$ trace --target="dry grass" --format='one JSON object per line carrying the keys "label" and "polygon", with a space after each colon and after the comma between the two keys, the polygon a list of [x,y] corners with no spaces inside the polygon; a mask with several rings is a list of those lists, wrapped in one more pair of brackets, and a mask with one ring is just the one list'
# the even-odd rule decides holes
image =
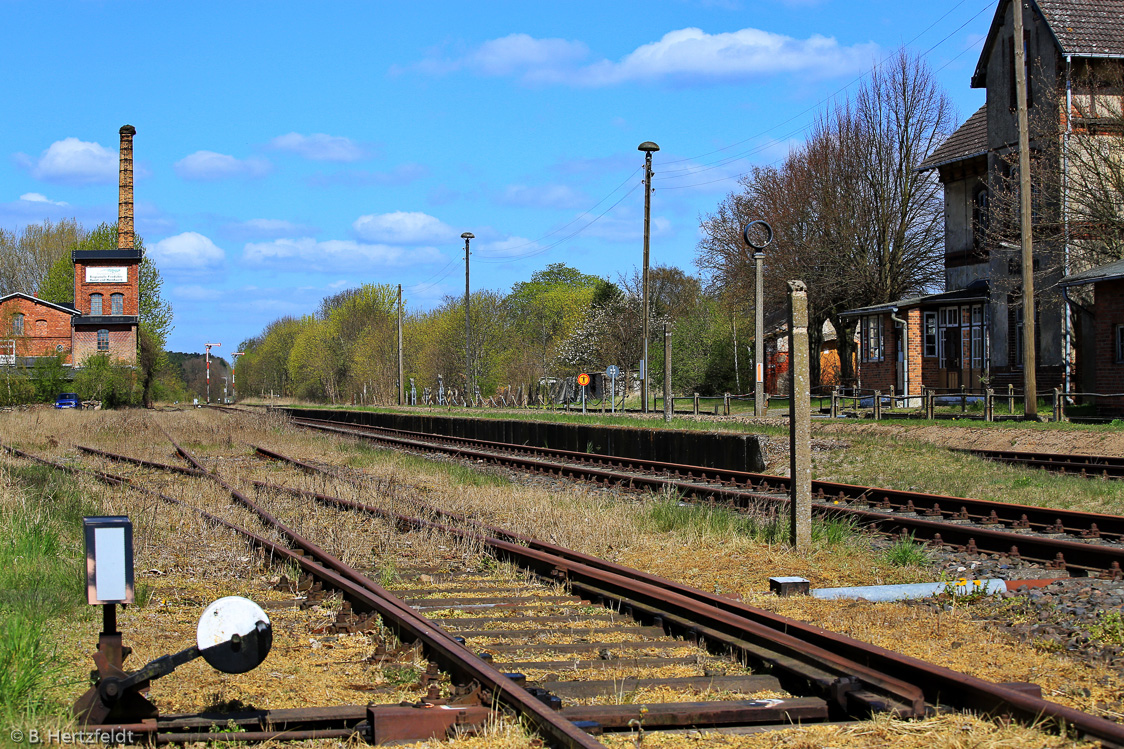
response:
{"label": "dry grass", "polygon": [[[371,449],[354,441],[289,429],[279,417],[262,413],[234,416],[202,411],[153,414],[132,411],[64,413],[51,410],[0,415],[0,432],[26,449],[95,467],[102,462],[78,455],[71,445],[80,443],[148,459],[181,464],[155,423],[164,424],[176,439],[279,517],[350,563],[397,587],[400,572],[417,568],[486,571],[491,581],[521,579],[512,568],[493,565],[477,546],[428,531],[402,534],[385,521],[352,512],[326,511],[290,494],[252,491],[246,480],[266,474],[274,483],[332,494],[415,515],[425,502],[707,589],[736,594],[791,616],[990,679],[1073,686],[1046,696],[1085,710],[1118,710],[1124,694],[1118,674],[1078,665],[1058,655],[1037,652],[974,623],[962,609],[941,613],[918,606],[778,599],[760,594],[772,574],[802,574],[819,586],[917,580],[923,572],[892,567],[860,543],[845,543],[800,556],[782,546],[758,544],[732,533],[706,533],[694,529],[657,533],[645,519],[649,501],[580,487],[526,486],[490,481],[465,483],[463,471]],[[137,582],[154,590],[152,602],[122,613],[120,623],[135,651],[131,666],[191,643],[195,620],[207,602],[223,595],[245,595],[269,605],[287,596],[269,589],[277,574],[237,536],[200,521],[193,512],[82,478],[81,486],[101,503],[103,512],[129,514],[136,525]],[[314,632],[332,617],[331,604],[309,611],[274,609],[275,649],[261,669],[242,676],[219,675],[198,661],[153,684],[153,694],[164,710],[195,710],[233,699],[259,707],[398,701],[418,694],[402,687],[398,666],[419,666],[411,652],[402,652],[393,672],[362,662],[375,649],[367,634],[329,639]],[[1061,740],[1027,729],[956,716],[915,723],[882,719],[855,727],[818,727],[752,737],[644,737],[645,745],[786,746],[866,746],[931,744],[935,746],[1062,746]],[[106,471],[143,477],[145,484],[271,537],[250,512],[237,506],[213,483],[104,463]],[[253,458],[246,443],[260,444],[301,459],[357,469],[361,475],[315,476]],[[70,684],[81,680],[98,627],[92,619],[59,634],[59,642],[71,656]],[[457,741],[456,746],[528,747],[528,738],[518,725],[502,722],[488,736]],[[616,673],[597,670],[596,679],[642,675],[633,668]],[[628,698],[658,701],[659,691]],[[879,453],[881,463],[895,465],[890,454]],[[682,675],[695,675],[698,667],[687,667]]]}

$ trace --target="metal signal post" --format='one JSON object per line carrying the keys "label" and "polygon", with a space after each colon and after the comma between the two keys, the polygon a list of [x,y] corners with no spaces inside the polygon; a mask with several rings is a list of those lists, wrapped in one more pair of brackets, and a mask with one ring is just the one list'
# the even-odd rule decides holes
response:
{"label": "metal signal post", "polygon": [[763,270],[764,248],[773,241],[774,234],[770,225],[765,220],[756,220],[747,224],[743,232],[743,239],[746,245],[754,250],[755,270],[755,377],[754,404],[754,415],[758,418],[766,416],[764,385],[764,323],[763,300]]}
{"label": "metal signal post", "polygon": [[212,347],[220,347],[222,343],[205,343],[206,353],[205,362],[206,360],[206,400],[207,404],[210,404],[210,352]]}

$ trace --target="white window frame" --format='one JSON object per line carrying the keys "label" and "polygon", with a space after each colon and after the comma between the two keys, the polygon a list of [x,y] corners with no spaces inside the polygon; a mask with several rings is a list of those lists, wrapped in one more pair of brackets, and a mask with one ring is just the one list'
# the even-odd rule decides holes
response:
{"label": "white window frame", "polygon": [[862,318],[861,322],[862,338],[862,353],[864,362],[879,362],[884,360],[884,335],[881,315],[873,315]]}
{"label": "white window frame", "polygon": [[923,356],[927,358],[936,358],[939,354],[939,337],[938,312],[925,312],[923,315],[923,331],[924,341]]}

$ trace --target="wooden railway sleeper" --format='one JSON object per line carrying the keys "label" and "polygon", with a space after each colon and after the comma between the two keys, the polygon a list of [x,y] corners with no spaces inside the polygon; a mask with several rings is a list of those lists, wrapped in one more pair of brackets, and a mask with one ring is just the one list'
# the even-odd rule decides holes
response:
{"label": "wooden railway sleeper", "polygon": [[755,643],[694,622],[669,611],[604,590],[583,582],[572,582],[571,587],[591,599],[597,597],[614,600],[632,608],[636,620],[642,623],[658,623],[669,634],[684,636],[700,647],[721,645],[723,650],[776,676],[785,689],[796,694],[811,691],[830,701],[844,714],[854,717],[869,717],[872,713],[892,712],[902,717],[920,717],[927,711],[923,703],[910,705],[875,692],[853,675],[829,671]]}

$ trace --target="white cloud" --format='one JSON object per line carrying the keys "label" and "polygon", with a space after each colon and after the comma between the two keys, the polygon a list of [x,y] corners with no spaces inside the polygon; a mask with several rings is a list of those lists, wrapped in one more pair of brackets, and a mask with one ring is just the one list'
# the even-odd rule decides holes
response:
{"label": "white cloud", "polygon": [[190,285],[172,287],[171,294],[172,299],[195,301],[213,301],[221,299],[230,292],[208,286]]}
{"label": "white cloud", "polygon": [[233,156],[205,150],[201,150],[187,156],[175,163],[174,167],[177,174],[184,179],[209,181],[233,178],[255,178],[262,177],[270,171],[271,165],[268,160],[258,157],[250,157],[246,159],[239,159]]}
{"label": "white cloud", "polygon": [[710,34],[697,28],[685,28],[666,33],[660,40],[642,45],[617,61],[605,59],[587,62],[589,49],[580,42],[555,39],[536,39],[525,34],[516,34],[485,42],[469,54],[453,60],[427,60],[417,66],[423,72],[444,73],[464,68],[483,75],[517,77],[529,84],[561,84],[596,87],[638,82],[698,83],[745,80],[766,75],[797,72],[820,76],[849,74],[869,67],[878,50],[877,44],[869,43],[843,47],[833,38],[817,34],[801,39],[753,28]]}
{"label": "white cloud", "polygon": [[362,216],[354,222],[353,227],[357,235],[362,239],[374,242],[405,245],[438,243],[454,239],[457,235],[453,229],[438,219],[422,212],[398,212]]}
{"label": "white cloud", "polygon": [[567,209],[583,207],[591,201],[578,191],[565,185],[555,184],[540,186],[509,185],[497,199],[498,204],[516,207],[525,207]]}
{"label": "white cloud", "polygon": [[331,174],[316,174],[308,178],[307,183],[313,186],[337,186],[360,187],[375,185],[380,186],[404,186],[429,175],[429,169],[425,165],[414,163],[403,163],[388,171],[349,170]]}
{"label": "white cloud", "polygon": [[117,154],[95,142],[86,142],[72,136],[53,143],[36,159],[24,154],[14,154],[16,163],[29,170],[32,176],[43,181],[67,184],[88,184],[111,183],[117,180],[118,172],[118,161]]}
{"label": "white cloud", "polygon": [[[409,248],[384,244],[371,244],[346,240],[331,240],[319,242],[312,238],[298,238],[278,239],[270,242],[245,244],[243,258],[248,264],[281,266],[289,270],[312,271],[322,272],[344,270],[352,271],[364,266],[400,267],[437,261],[443,256],[433,247]],[[301,264],[294,269],[293,262]]]}
{"label": "white cloud", "polygon": [[315,233],[315,228],[285,220],[275,219],[251,219],[240,222],[233,222],[225,224],[222,229],[225,234],[244,240],[251,239],[280,238],[290,236]]}
{"label": "white cloud", "polygon": [[69,203],[62,201],[54,201],[39,193],[27,193],[20,196],[21,201],[37,203],[43,203],[58,206],[68,206]]}
{"label": "white cloud", "polygon": [[366,149],[348,138],[340,136],[333,136],[323,133],[315,133],[308,135],[293,132],[273,138],[269,146],[276,150],[295,153],[308,159],[318,161],[345,162],[354,162],[365,158],[369,155]]}
{"label": "white cloud", "polygon": [[205,236],[195,232],[185,232],[156,242],[149,250],[156,264],[162,268],[190,270],[214,269],[222,265],[225,258],[225,252]]}

